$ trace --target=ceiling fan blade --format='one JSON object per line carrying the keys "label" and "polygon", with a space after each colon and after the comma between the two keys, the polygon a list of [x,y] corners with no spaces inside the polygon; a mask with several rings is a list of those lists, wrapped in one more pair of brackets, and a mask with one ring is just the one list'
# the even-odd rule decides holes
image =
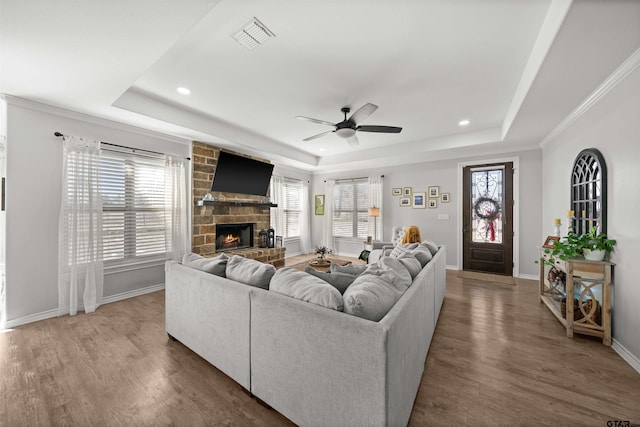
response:
{"label": "ceiling fan blade", "polygon": [[360,108],[352,114],[349,120],[356,123],[356,124],[366,119],[378,109],[377,105],[371,103],[367,103]]}
{"label": "ceiling fan blade", "polygon": [[356,135],[355,134],[348,138],[347,139],[348,144],[352,146],[356,146],[359,145],[359,141]]}
{"label": "ceiling fan blade", "polygon": [[401,127],[384,126],[370,125],[362,125],[364,126],[359,126],[355,129],[358,131],[370,132],[387,133],[400,133],[402,129]]}
{"label": "ceiling fan blade", "polygon": [[336,124],[325,121],[317,119],[307,117],[303,116],[297,116],[294,118],[301,120],[309,121],[314,123],[326,125],[331,126],[336,126],[334,125]]}
{"label": "ceiling fan blade", "polygon": [[335,132],[331,130],[330,131],[326,131],[316,135],[303,139],[303,141],[308,141],[316,139],[321,137],[329,133]]}

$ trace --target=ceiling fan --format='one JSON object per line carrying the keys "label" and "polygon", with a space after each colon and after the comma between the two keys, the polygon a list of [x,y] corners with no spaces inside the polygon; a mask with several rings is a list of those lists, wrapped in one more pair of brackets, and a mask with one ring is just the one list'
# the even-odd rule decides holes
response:
{"label": "ceiling fan", "polygon": [[370,103],[367,103],[356,111],[347,119],[347,115],[350,111],[350,107],[344,107],[340,109],[344,114],[344,120],[338,123],[333,123],[317,119],[301,116],[296,116],[297,119],[309,121],[315,123],[322,124],[334,127],[336,129],[323,132],[319,134],[303,139],[303,141],[309,141],[323,136],[333,132],[338,136],[347,140],[350,145],[354,146],[360,144],[356,135],[356,131],[387,133],[400,133],[403,128],[399,127],[372,125],[360,125],[358,124],[367,118],[378,109],[378,106]]}

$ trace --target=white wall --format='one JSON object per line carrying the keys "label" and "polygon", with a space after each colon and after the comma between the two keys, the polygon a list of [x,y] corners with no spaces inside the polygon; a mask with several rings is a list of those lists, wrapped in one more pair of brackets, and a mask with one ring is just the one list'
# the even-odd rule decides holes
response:
{"label": "white wall", "polygon": [[[452,268],[461,268],[461,262],[456,256],[460,246],[457,221],[462,209],[459,198],[460,184],[458,174],[460,163],[490,160],[496,158],[518,158],[520,165],[518,172],[520,185],[519,192],[520,226],[519,231],[519,256],[520,276],[536,277],[538,268],[534,261],[539,258],[538,249],[540,245],[541,223],[541,193],[539,184],[541,179],[541,154],[540,150],[503,154],[497,156],[484,156],[480,153],[472,158],[468,158],[422,163],[369,170],[360,170],[339,174],[315,175],[310,191],[314,194],[325,194],[324,180],[329,178],[334,179],[364,177],[375,174],[384,175],[383,218],[383,241],[389,241],[392,227],[396,225],[416,225],[420,228],[422,237],[447,246],[447,265]],[[416,209],[399,206],[399,197],[391,194],[392,187],[411,187],[414,192],[426,192],[428,186],[438,185],[441,192],[451,193],[451,202],[443,204],[439,201],[436,209]],[[312,244],[321,243],[324,216],[312,216]],[[363,248],[362,242],[338,248],[344,255],[357,255]],[[449,220],[438,219],[438,214],[449,214]]]}
{"label": "white wall", "polygon": [[[596,148],[603,154],[608,170],[608,212],[607,233],[618,242],[610,259],[615,263],[614,274],[612,321],[614,345],[622,346],[640,363],[640,335],[638,331],[640,324],[640,287],[638,283],[638,270],[636,264],[640,258],[640,224],[638,217],[640,210],[640,192],[638,188],[640,181],[640,67],[621,81],[616,86],[569,126],[566,130],[543,148],[543,224],[547,225],[541,238],[550,230],[553,217],[562,217],[569,208],[570,198],[569,188],[571,171],[575,158],[580,151],[587,148]],[[639,363],[635,368],[640,369]]]}
{"label": "white wall", "polygon": [[[188,143],[163,137],[123,125],[117,124],[14,98],[8,97],[7,118],[6,268],[6,320],[9,325],[37,319],[57,308],[58,221],[61,195],[62,159],[62,140],[54,136],[54,131],[134,147],[187,157],[190,151]],[[161,265],[140,270],[106,274],[103,295],[109,297],[164,284],[164,271]]]}

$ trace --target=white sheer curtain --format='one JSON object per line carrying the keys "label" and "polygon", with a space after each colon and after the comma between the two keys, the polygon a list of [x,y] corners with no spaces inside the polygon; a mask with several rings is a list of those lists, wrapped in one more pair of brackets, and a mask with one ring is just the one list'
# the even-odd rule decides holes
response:
{"label": "white sheer curtain", "polygon": [[310,217],[311,213],[309,195],[309,185],[308,181],[303,181],[302,188],[302,208],[300,226],[300,251],[303,255],[311,252],[310,243]]}
{"label": "white sheer curtain", "polygon": [[276,207],[271,209],[271,225],[277,234],[284,236],[285,226],[285,215],[284,211],[285,207],[284,192],[284,177],[276,175],[272,175],[271,183],[270,187],[271,191],[271,203],[279,205]]}
{"label": "white sheer curtain", "polygon": [[101,303],[103,295],[103,277],[102,200],[99,190],[98,174],[100,155],[100,142],[70,136],[64,138],[63,153],[62,198],[59,221],[58,284],[59,302],[58,315],[76,315],[81,297],[85,313],[93,312]]}
{"label": "white sheer curtain", "polygon": [[335,239],[333,233],[333,216],[334,192],[335,180],[326,180],[325,185],[325,195],[323,239],[322,244],[327,247],[335,251],[336,250],[335,243]]}
{"label": "white sheer curtain", "polygon": [[167,259],[180,260],[184,254],[190,250],[189,239],[188,221],[187,190],[185,160],[171,156],[166,156],[165,163],[165,206],[166,210],[165,217],[165,239]]}
{"label": "white sheer curtain", "polygon": [[373,176],[368,178],[369,202],[369,208],[374,207],[379,209],[379,216],[375,218],[371,216],[368,217],[368,234],[372,236],[377,236],[378,240],[384,241],[382,233],[383,215],[383,180],[381,176]]}

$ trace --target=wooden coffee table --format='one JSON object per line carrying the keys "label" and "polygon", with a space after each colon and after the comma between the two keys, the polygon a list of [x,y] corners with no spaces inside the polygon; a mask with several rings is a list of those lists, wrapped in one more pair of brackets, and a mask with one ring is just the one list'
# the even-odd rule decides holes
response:
{"label": "wooden coffee table", "polygon": [[325,272],[329,270],[332,263],[334,263],[342,266],[346,265],[351,264],[351,261],[342,260],[336,259],[328,259],[328,261],[324,263],[318,263],[316,259],[309,261],[308,265],[312,268],[318,271],[325,271]]}

